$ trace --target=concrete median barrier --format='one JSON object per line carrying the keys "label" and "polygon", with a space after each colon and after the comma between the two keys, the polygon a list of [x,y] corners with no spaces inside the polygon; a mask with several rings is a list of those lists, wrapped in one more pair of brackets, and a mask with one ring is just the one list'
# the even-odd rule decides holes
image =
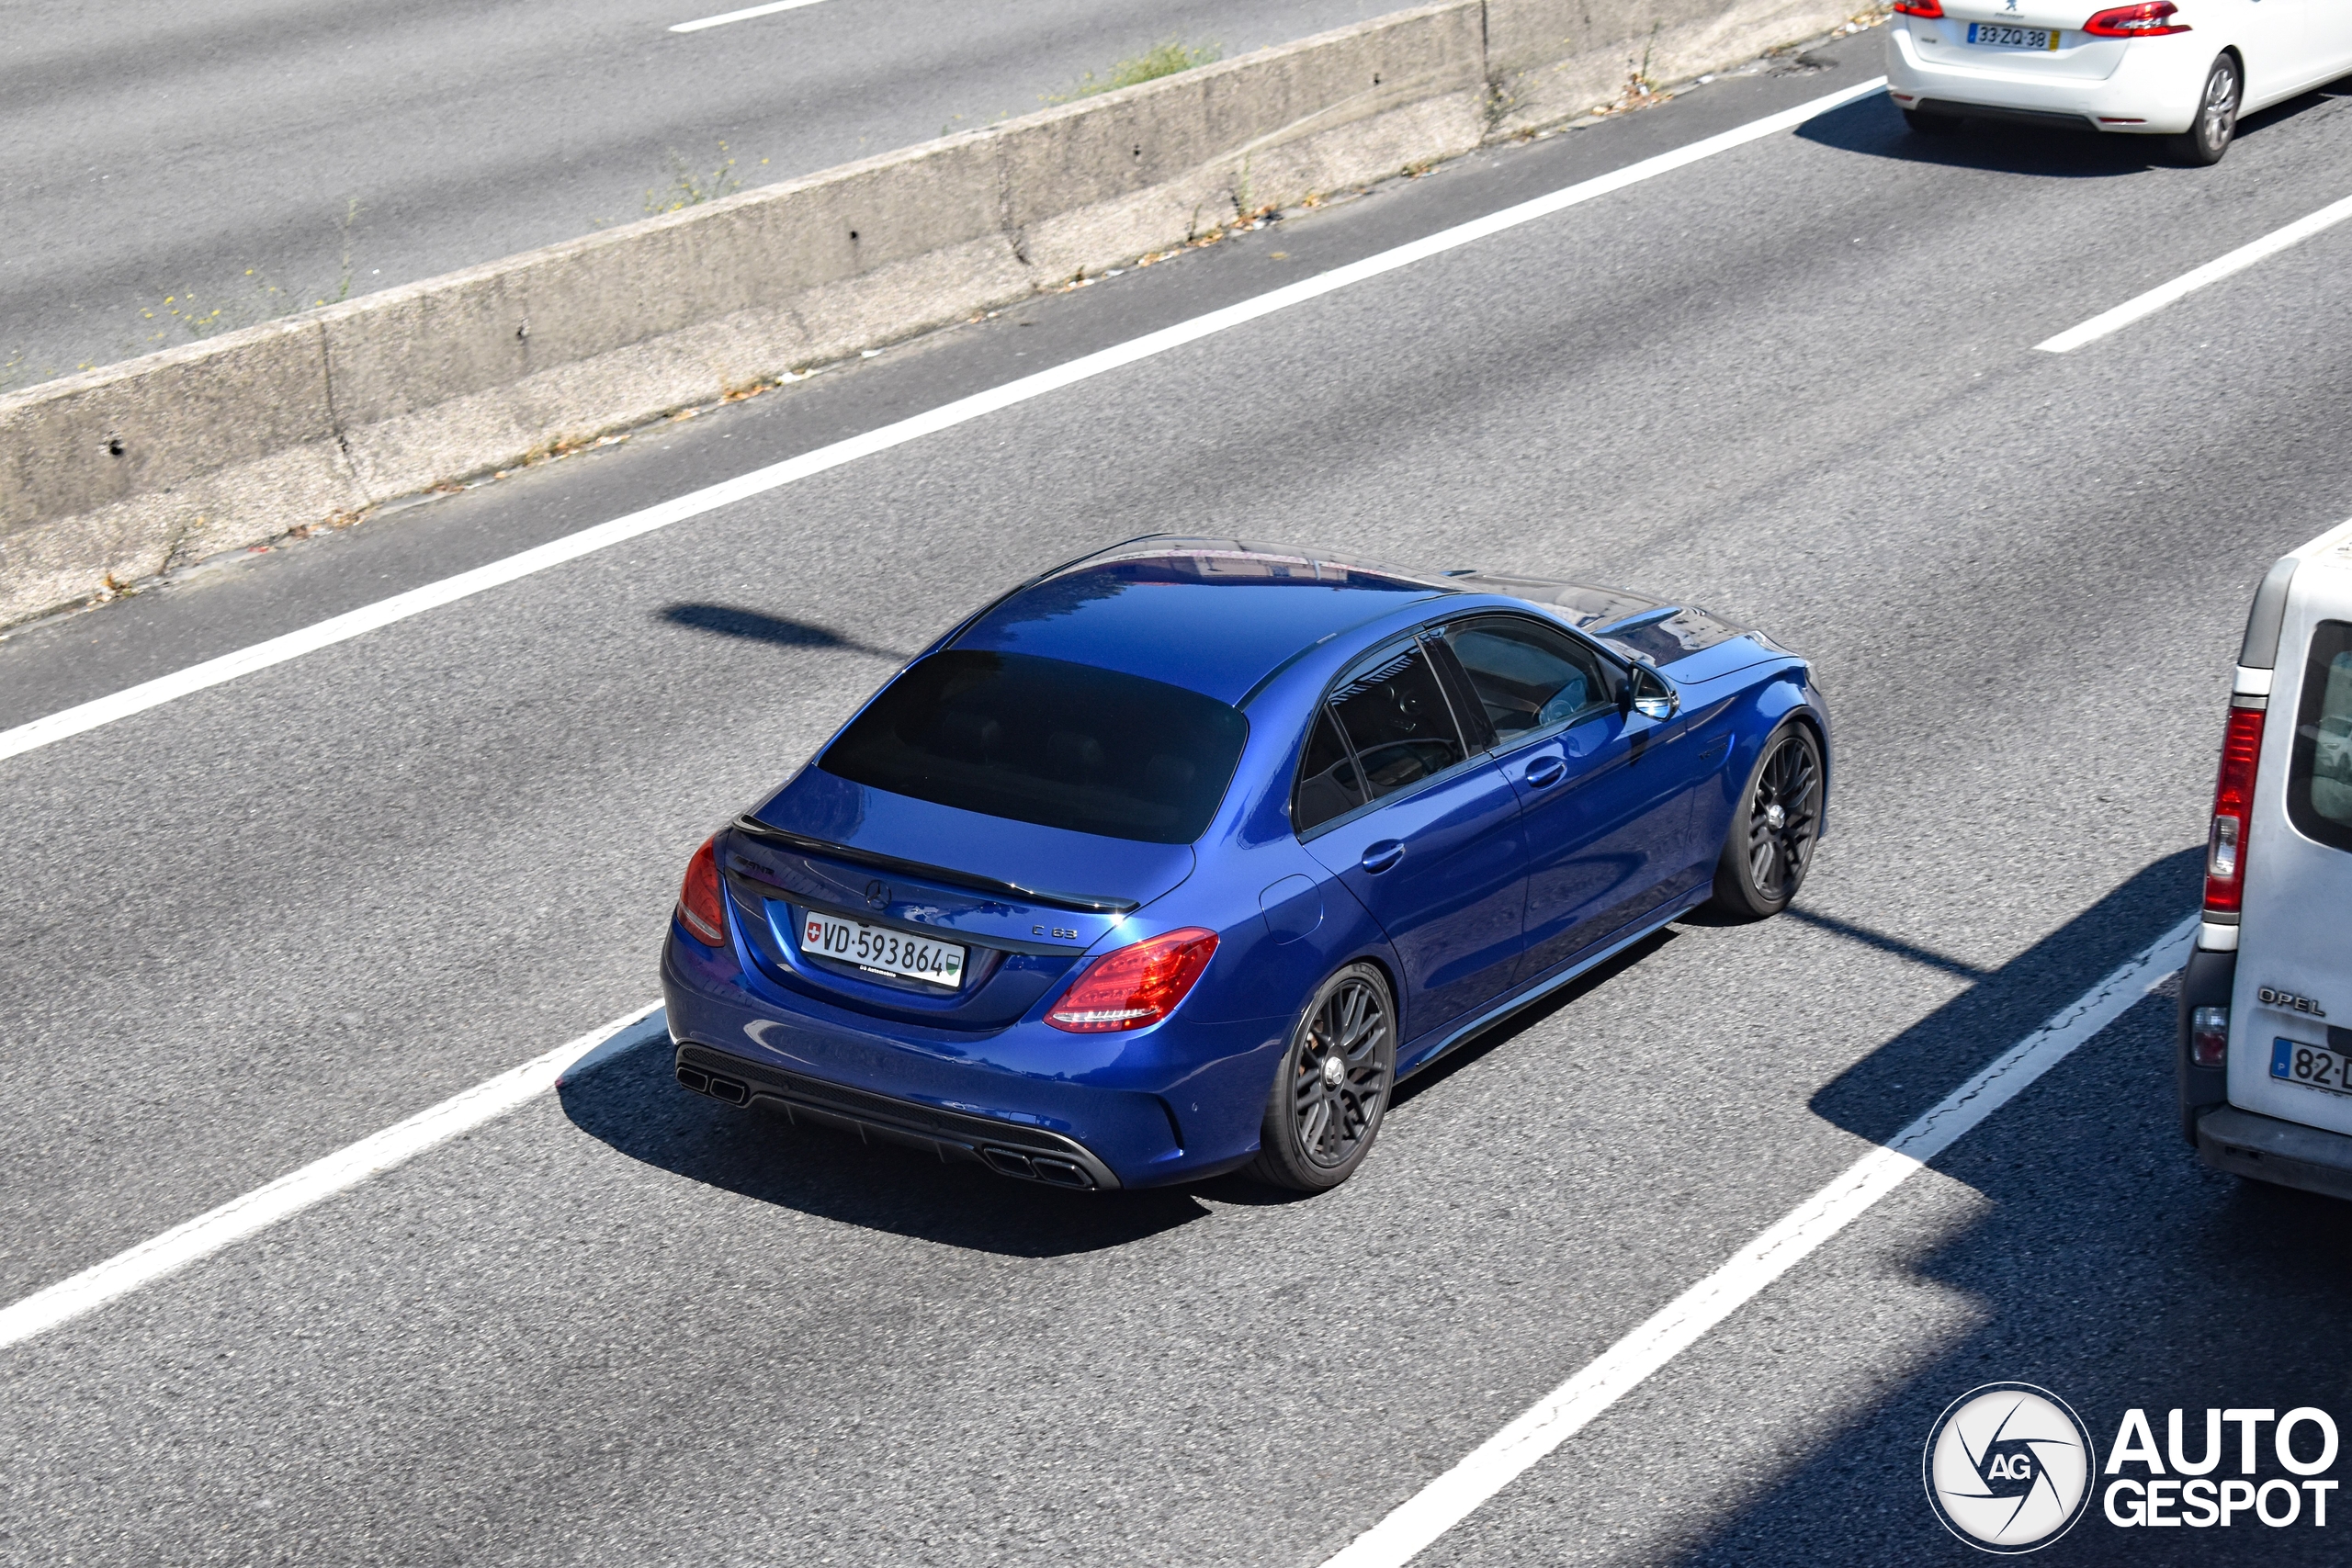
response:
{"label": "concrete median barrier", "polygon": [[1621,100],[1646,85],[1675,83],[1753,58],[1769,50],[1825,33],[1868,6],[1848,0],[1486,0],[1488,69],[1495,85],[1497,133],[1506,135],[1575,116],[1596,105]]}
{"label": "concrete median barrier", "polygon": [[1579,112],[1616,94],[1645,49],[1652,76],[1724,65],[1835,24],[1843,7],[1812,0],[1448,0],[968,132],[0,397],[0,625],[11,624],[227,549],[254,545],[660,416],[795,369],[937,326],[1272,209],[1468,151],[1491,135]]}
{"label": "concrete median barrier", "polygon": [[84,597],[119,582],[356,510],[364,504],[331,417],[320,324],[313,319],[277,322],[82,374],[0,400],[0,625]]}

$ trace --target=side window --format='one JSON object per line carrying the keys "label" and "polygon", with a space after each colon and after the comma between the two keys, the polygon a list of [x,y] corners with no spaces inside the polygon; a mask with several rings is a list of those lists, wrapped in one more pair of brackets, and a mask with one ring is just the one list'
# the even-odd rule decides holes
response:
{"label": "side window", "polygon": [[1439,631],[1432,629],[1425,637],[1424,645],[1430,651],[1432,666],[1440,678],[1453,716],[1471,751],[1483,753],[1498,745],[1498,734],[1461,664]]}
{"label": "side window", "polygon": [[2314,627],[2302,682],[2287,793],[2289,818],[2304,836],[2342,850],[2352,851],[2352,622],[2323,621]]}
{"label": "side window", "polygon": [[1379,798],[1448,769],[1468,755],[1427,651],[1416,642],[1350,677],[1329,699],[1355,754],[1372,798]]}
{"label": "side window", "polygon": [[1301,833],[1362,806],[1366,798],[1355,763],[1341,739],[1329,707],[1320,707],[1304,754],[1293,804],[1294,829]]}
{"label": "side window", "polygon": [[1599,655],[1565,635],[1520,617],[1498,616],[1462,622],[1447,628],[1445,637],[1503,744],[1516,736],[1558,724],[1605,706],[1613,700],[1611,683]]}

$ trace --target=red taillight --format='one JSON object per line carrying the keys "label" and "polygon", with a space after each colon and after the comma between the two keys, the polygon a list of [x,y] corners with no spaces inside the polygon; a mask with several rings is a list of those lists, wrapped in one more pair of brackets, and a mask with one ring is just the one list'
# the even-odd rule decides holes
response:
{"label": "red taillight", "polygon": [[2209,912],[2235,914],[2240,910],[2243,897],[2246,829],[2250,819],[2265,716],[2263,709],[2233,706],[2230,711],[2216,788],[2209,850],[2204,901]]}
{"label": "red taillight", "polygon": [[1208,930],[1187,928],[1127,946],[1102,956],[1089,966],[1046,1015],[1048,1024],[1066,1031],[1086,1032],[1133,1030],[1159,1021],[1179,1004],[1200,976],[1216,949],[1219,938]]}
{"label": "red taillight", "polygon": [[2211,1068],[2225,1066],[2226,1061],[2229,1014],[2226,1007],[2202,1007],[2193,1010],[2190,1038],[2190,1059],[2194,1066]]}
{"label": "red taillight", "polygon": [[716,861],[715,840],[707,840],[690,859],[676,910],[677,918],[689,932],[707,946],[725,945],[726,929],[723,898]]}
{"label": "red taillight", "polygon": [[1939,0],[1896,0],[1891,8],[1896,13],[1926,18],[1941,18],[1944,15]]}
{"label": "red taillight", "polygon": [[2178,7],[2169,0],[2147,0],[2143,3],[2104,10],[2092,16],[2084,25],[2083,31],[2093,36],[2108,38],[2141,38],[2188,32],[2189,25],[2175,21]]}

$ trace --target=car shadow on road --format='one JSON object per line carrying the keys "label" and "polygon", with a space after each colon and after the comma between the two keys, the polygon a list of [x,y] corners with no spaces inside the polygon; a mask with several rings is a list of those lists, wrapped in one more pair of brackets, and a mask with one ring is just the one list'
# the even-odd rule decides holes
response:
{"label": "car shadow on road", "polygon": [[[2058,179],[2098,179],[2136,175],[2174,164],[2165,138],[1977,121],[1954,133],[1930,136],[1910,131],[1893,101],[1875,94],[1806,121],[1796,132],[1799,138],[1841,151],[1905,162]],[[2352,79],[2272,106],[2240,121],[2237,137],[2245,141],[2352,89]]]}
{"label": "car shadow on road", "polygon": [[[1939,1161],[1938,1174],[1969,1187],[1972,1216],[1930,1237],[1927,1252],[1895,1265],[1905,1278],[1859,1296],[1849,1280],[1782,1281],[1770,1306],[1793,1340],[1826,1330],[1854,1364],[1802,1391],[1805,1419],[1765,1417],[1738,1438],[1716,1426],[1719,1441],[1768,1444],[1772,1462],[1739,1507],[1670,1561],[1706,1568],[1803,1562],[1815,1568],[1984,1562],[1935,1520],[1922,1488],[1922,1450],[1939,1414],[1966,1393],[1991,1382],[2023,1382],[2056,1393],[2083,1420],[2103,1468],[2128,1408],[2146,1410],[2161,1443],[2170,1408],[2184,1408],[2193,1427],[2205,1408],[2344,1410],[2352,1398],[2352,1358],[2341,1339],[2343,1282],[2352,1276],[2352,1231],[2340,1202],[2205,1171],[2177,1137],[2160,1059],[2170,1034],[2167,999],[2149,998]],[[2138,1567],[2177,1562],[2340,1563],[2341,1508],[2331,1506],[2327,1528],[2265,1529],[2243,1516],[2233,1529],[2120,1529],[2104,1517],[2100,1474],[2083,1517],[2049,1560]],[[1794,1345],[1776,1345],[1763,1380],[1786,1380],[1805,1359]],[[2286,1477],[2263,1430],[2256,1482]],[[1754,1324],[1720,1331],[1753,1341]],[[2239,1472],[2234,1442],[2221,1474]]]}
{"label": "car shadow on road", "polygon": [[971,1164],[946,1164],[899,1146],[865,1144],[853,1135],[796,1126],[784,1115],[763,1109],[735,1109],[686,1090],[675,1082],[665,1037],[567,1077],[557,1092],[564,1112],[578,1128],[626,1156],[713,1188],[820,1217],[954,1247],[1012,1257],[1050,1258],[1120,1247],[1207,1216],[1210,1211],[1182,1190],[1078,1194],[1012,1180]]}
{"label": "car shadow on road", "polygon": [[[1839,1241],[1720,1330],[1720,1354],[1765,1356],[1746,1416],[1709,1409],[1709,1430],[1724,1453],[1748,1455],[1732,1504],[1657,1560],[1687,1564],[1951,1564],[1984,1560],[1936,1522],[1922,1489],[1922,1448],[1939,1412],[1985,1382],[2020,1381],[2054,1391],[2081,1416],[2103,1465],[2127,1408],[2146,1409],[2162,1442],[2167,1409],[2317,1407],[2342,1415],[2352,1403],[2352,1348],[2341,1334],[2346,1282],[2352,1278],[2352,1205],[2207,1171],[2180,1139],[2172,1093],[2173,999],[2162,993],[2145,998],[1932,1164],[1937,1178],[1891,1197],[1885,1210],[1925,1234],[1913,1251],[1859,1264]],[[2056,932],[1996,969],[1818,1093],[1814,1107],[1839,1124],[1882,1140],[1988,1058],[2132,956],[2195,906],[2201,853],[2187,850],[2157,860]],[[2125,1529],[2107,1522],[2098,1492],[2052,1562],[2144,1564],[2183,1562],[2340,1562],[2340,1505],[2331,1505],[2327,1528],[2267,1529],[2244,1517],[2233,1529]],[[2285,1477],[2265,1430],[2257,1479]],[[1672,1401],[1678,1369],[1662,1375],[1651,1404]],[[2235,1443],[2220,1475],[2238,1472]]]}
{"label": "car shadow on road", "polygon": [[1950,1001],[1853,1066],[1812,1096],[1811,1108],[1826,1120],[1874,1142],[1885,1142],[1952,1089],[2175,926],[2201,897],[2202,851],[2189,847],[2154,861],[2044,939],[1996,969],[1979,969],[1940,953],[1847,922],[1790,911],[1814,926],[1973,983]]}
{"label": "car shadow on road", "polygon": [[870,644],[818,625],[743,607],[718,604],[688,602],[670,604],[656,613],[655,619],[684,629],[741,640],[756,641],[786,649],[839,649],[901,661],[909,656],[897,650]]}
{"label": "car shadow on road", "polygon": [[1458,1074],[1475,1069],[1486,1057],[1670,943],[1677,934],[1670,925],[1640,940],[1551,994],[1488,1026],[1399,1085],[1392,1100],[1392,1110],[1410,1102],[1416,1097],[1428,1093]]}
{"label": "car shadow on road", "polygon": [[1974,121],[1953,134],[1931,136],[1910,131],[1894,102],[1882,95],[1874,95],[1806,121],[1795,133],[1801,139],[1840,151],[1905,162],[2052,178],[2109,178],[2143,173],[2167,161],[2164,145],[2156,139]]}

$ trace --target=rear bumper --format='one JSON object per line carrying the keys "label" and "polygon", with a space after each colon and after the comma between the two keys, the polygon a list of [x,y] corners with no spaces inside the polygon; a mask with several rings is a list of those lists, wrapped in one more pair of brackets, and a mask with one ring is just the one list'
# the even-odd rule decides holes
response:
{"label": "rear bumper", "polygon": [[2223,1107],[2204,1115],[2197,1123],[2197,1142],[2201,1159],[2216,1170],[2342,1199],[2352,1200],[2352,1137],[2234,1108]]}
{"label": "rear bumper", "polygon": [[1948,45],[1937,52],[1956,58],[1927,59],[1900,18],[1886,29],[1886,68],[1889,96],[1902,107],[1936,113],[2009,119],[2121,133],[2177,133],[2190,128],[2215,47],[2202,32],[2130,40],[2112,73],[2103,77],[2053,74],[1990,50],[1962,54]]}
{"label": "rear bumper", "polygon": [[673,928],[662,962],[662,992],[679,1066],[706,1079],[687,1086],[709,1094],[713,1077],[743,1091],[718,1095],[737,1104],[761,1099],[802,1119],[922,1149],[939,1158],[973,1158],[1001,1172],[1073,1187],[1132,1188],[1204,1179],[1250,1158],[1289,1020],[1255,1025],[1188,1023],[1182,1014],[1134,1035],[1069,1035],[1030,1021],[981,1036],[884,1029],[851,1014],[750,987],[734,953],[713,953],[684,940]]}
{"label": "rear bumper", "polygon": [[1123,1185],[1109,1167],[1078,1141],[1056,1133],[850,1089],[688,1042],[676,1047],[675,1076],[684,1087],[736,1105],[764,1103],[794,1120],[922,1150],[944,1161],[965,1160],[986,1165],[1001,1174],[1075,1189],[1114,1189]]}

